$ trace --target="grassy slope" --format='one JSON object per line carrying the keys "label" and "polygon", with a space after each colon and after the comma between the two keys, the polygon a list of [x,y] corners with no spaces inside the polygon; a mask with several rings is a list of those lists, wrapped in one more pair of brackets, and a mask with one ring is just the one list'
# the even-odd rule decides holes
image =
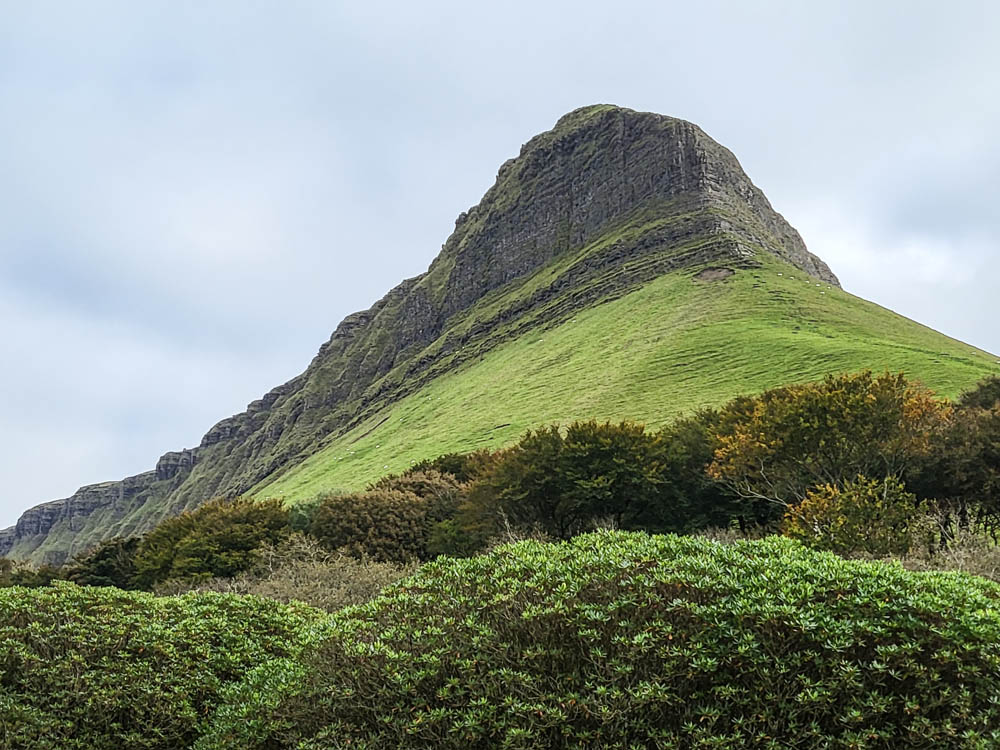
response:
{"label": "grassy slope", "polygon": [[292,503],[332,488],[357,488],[388,472],[399,472],[412,462],[446,452],[505,445],[517,439],[530,426],[589,418],[620,420],[628,417],[656,427],[682,413],[782,384],[819,379],[827,373],[865,369],[903,371],[943,396],[953,396],[988,374],[1000,372],[999,359],[838,289],[820,285],[803,273],[772,259],[760,269],[740,271],[725,281],[695,282],[692,271],[666,275],[623,298],[580,312],[573,321],[510,341],[456,372],[447,374],[325,446],[322,450],[273,481],[255,488],[255,496],[283,496]]}

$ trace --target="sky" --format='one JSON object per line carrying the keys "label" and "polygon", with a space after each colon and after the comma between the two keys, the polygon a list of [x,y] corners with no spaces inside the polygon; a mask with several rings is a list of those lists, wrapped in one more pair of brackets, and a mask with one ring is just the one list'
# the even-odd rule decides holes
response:
{"label": "sky", "polygon": [[345,314],[368,307],[399,281],[424,271],[464,211],[493,183],[499,166],[566,112],[587,104],[608,103],[690,119],[737,155],[748,174],[850,291],[1000,356],[996,306],[1000,241],[1000,4],[985,2],[629,2],[362,2],[127,0],[0,2],[0,388],[7,395],[0,418],[0,529],[38,502],[69,496],[78,486],[148,471],[164,451],[194,446],[212,425],[302,371]]}

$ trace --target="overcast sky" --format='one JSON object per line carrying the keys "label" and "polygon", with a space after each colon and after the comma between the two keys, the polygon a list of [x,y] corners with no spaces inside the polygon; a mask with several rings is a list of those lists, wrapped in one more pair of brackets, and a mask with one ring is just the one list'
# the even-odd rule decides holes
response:
{"label": "overcast sky", "polygon": [[296,2],[0,0],[0,384],[6,396],[0,433],[0,528],[30,505],[71,494],[78,486],[149,470],[163,451],[195,446],[210,426],[301,371],[345,314],[367,307],[399,281],[427,269],[461,212],[476,203],[520,145],[573,108],[602,101],[690,119],[735,153],[752,179],[838,275],[846,289],[1000,355],[996,308],[1000,230],[1000,4],[985,2],[565,2]]}

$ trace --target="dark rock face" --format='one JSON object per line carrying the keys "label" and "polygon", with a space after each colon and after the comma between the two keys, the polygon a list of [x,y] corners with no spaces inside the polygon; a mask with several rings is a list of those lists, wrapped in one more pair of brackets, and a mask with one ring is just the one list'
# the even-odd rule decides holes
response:
{"label": "dark rock face", "polygon": [[[15,526],[0,533],[0,547],[6,555],[18,542],[27,542],[21,552],[31,552],[39,547],[53,528],[60,527],[70,532],[79,532],[96,511],[104,509],[112,510],[128,507],[130,501],[150,487],[156,481],[156,472],[146,472],[118,481],[106,482],[82,487],[69,498],[47,502],[29,509],[19,519]],[[62,549],[45,550],[36,558],[40,562],[61,564],[67,556]]]}
{"label": "dark rock face", "polygon": [[[708,264],[735,267],[752,263],[756,252],[770,252],[824,282],[839,285],[828,266],[809,252],[800,238],[745,175],[735,157],[692,123],[600,104],[568,113],[552,130],[535,137],[499,169],[497,180],[479,204],[457,217],[455,230],[425,274],[403,282],[369,309],[345,317],[303,374],[252,402],[244,413],[220,421],[208,431],[197,448],[164,454],[153,471],[126,480],[82,488],[70,498],[49,502],[27,511],[15,527],[0,533],[0,552],[56,560],[80,549],[64,533],[58,543],[45,541],[52,530],[85,530],[87,541],[146,530],[164,515],[198,505],[216,494],[238,494],[311,454],[323,437],[338,434],[444,372],[533,327],[565,320],[580,308],[621,295],[670,270]],[[551,280],[519,294],[517,290],[533,273],[554,264],[561,266]],[[481,302],[503,292],[505,304],[485,311]],[[575,254],[593,243],[599,244],[574,262]]]}
{"label": "dark rock face", "polygon": [[181,471],[187,471],[191,469],[197,461],[197,449],[183,449],[185,450],[174,452],[169,452],[163,455],[157,463],[155,470],[155,475],[157,480],[168,480],[174,477]]}

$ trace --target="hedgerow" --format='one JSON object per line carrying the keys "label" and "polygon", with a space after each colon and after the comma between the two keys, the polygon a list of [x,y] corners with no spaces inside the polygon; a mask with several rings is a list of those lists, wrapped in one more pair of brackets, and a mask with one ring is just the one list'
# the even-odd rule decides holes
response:
{"label": "hedgerow", "polygon": [[264,660],[291,655],[307,628],[325,615],[302,605],[290,606],[263,599],[202,593],[163,598],[111,588],[80,587],[61,581],[51,587],[35,589],[13,588],[0,590],[0,747],[11,750],[172,750],[189,747],[202,732],[224,686],[242,678],[249,669]]}
{"label": "hedgerow", "polygon": [[725,545],[698,538],[602,531],[555,545],[526,541],[465,560],[440,558],[371,602],[333,616],[298,657],[268,662],[230,690],[199,750],[298,748],[606,748],[996,748],[1000,735],[1000,585],[955,573],[911,573],[894,564],[845,560],[780,537]]}

